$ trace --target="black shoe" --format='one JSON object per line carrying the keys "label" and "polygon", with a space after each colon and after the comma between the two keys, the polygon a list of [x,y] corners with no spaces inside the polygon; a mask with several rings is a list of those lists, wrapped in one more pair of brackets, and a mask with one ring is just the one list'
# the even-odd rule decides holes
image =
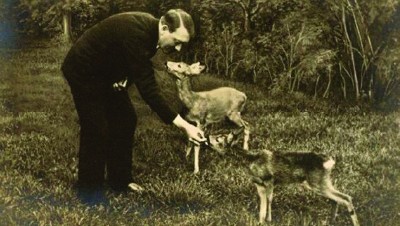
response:
{"label": "black shoe", "polygon": [[109,184],[109,189],[110,187],[111,192],[118,194],[127,193],[129,190],[128,185],[124,183],[125,184]]}
{"label": "black shoe", "polygon": [[110,191],[117,195],[124,194],[133,193],[131,192],[137,193],[141,193],[145,191],[145,189],[139,185],[135,183],[132,182],[127,185],[119,186],[110,186]]}
{"label": "black shoe", "polygon": [[105,195],[105,192],[104,188],[100,187],[78,187],[77,190],[77,197],[82,203],[87,205],[89,206],[104,205],[108,205],[108,200]]}

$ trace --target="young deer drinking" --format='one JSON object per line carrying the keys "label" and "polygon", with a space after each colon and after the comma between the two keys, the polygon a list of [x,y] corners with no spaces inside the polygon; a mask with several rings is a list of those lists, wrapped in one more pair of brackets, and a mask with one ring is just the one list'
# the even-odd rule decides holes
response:
{"label": "young deer drinking", "polygon": [[[243,149],[248,151],[248,143],[250,134],[250,130],[247,122],[242,119],[241,114],[247,99],[246,95],[242,92],[230,87],[222,87],[208,91],[194,92],[192,89],[190,80],[192,76],[200,74],[205,67],[197,63],[191,65],[181,62],[172,62],[168,61],[166,65],[169,73],[175,76],[179,94],[179,97],[189,110],[189,112],[186,116],[187,120],[194,122],[201,129],[205,129],[210,124],[222,121],[227,118],[238,126],[244,128],[244,134]],[[195,151],[194,158],[194,164],[195,166],[194,173],[199,173],[199,156],[200,146],[189,142],[186,151],[187,156],[189,155],[193,147]]]}

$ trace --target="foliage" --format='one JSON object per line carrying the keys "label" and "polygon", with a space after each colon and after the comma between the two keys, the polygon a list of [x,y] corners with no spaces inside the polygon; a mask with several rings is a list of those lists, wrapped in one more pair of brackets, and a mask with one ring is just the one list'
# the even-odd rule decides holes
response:
{"label": "foliage", "polygon": [[38,1],[18,0],[14,14],[19,20],[18,27],[26,34],[33,34],[49,36],[56,36],[62,29],[62,15],[68,12],[72,19],[72,29],[76,37],[89,27],[104,18],[115,13],[134,10],[147,11],[158,17],[171,8],[183,8],[192,14],[196,24],[196,37],[187,49],[186,54],[181,55],[181,59],[187,61],[202,61],[208,66],[207,70],[218,77],[258,84],[264,89],[274,92],[302,92],[310,96],[341,100],[369,101],[371,103],[381,103],[398,99],[397,84],[399,73],[398,68],[390,66],[389,50],[397,47],[393,40],[399,39],[399,30],[400,6],[396,0],[379,0],[375,1],[355,0],[327,0],[323,1],[309,0],[231,0],[227,1],[217,0],[166,1],[146,0],[129,1],[125,0],[90,0]]}
{"label": "foliage", "polygon": [[[379,78],[376,73],[377,66],[377,61],[382,55],[382,53],[387,46],[387,42],[391,35],[385,36],[387,31],[385,27],[392,23],[393,18],[398,12],[398,2],[394,1],[380,1],[369,4],[363,1],[356,1],[344,0],[342,1],[333,1],[328,3],[331,11],[336,19],[336,24],[339,26],[334,34],[336,36],[334,44],[338,52],[339,57],[337,66],[339,67],[338,72],[342,79],[342,84],[343,96],[347,98],[347,89],[351,88],[351,92],[354,99],[359,100],[363,98],[371,100],[377,99],[377,92],[375,83],[380,83]],[[383,12],[377,16],[376,11]]]}
{"label": "foliage", "polygon": [[399,101],[400,95],[400,79],[399,75],[400,67],[400,47],[397,41],[396,41],[389,44],[390,47],[386,49],[382,52],[381,56],[377,62],[377,72],[376,70],[377,77],[376,81],[379,81],[377,91],[380,99],[385,100],[394,107]]}
{"label": "foliage", "polygon": [[60,32],[62,28],[61,19],[64,12],[73,12],[73,25],[75,33],[79,36],[83,31],[97,22],[115,13],[133,10],[144,10],[143,6],[144,2],[138,1],[116,0],[118,1],[104,0],[69,0],[57,1],[53,0],[49,1],[42,1],[20,0],[17,6],[19,22],[22,32],[30,34],[45,35],[53,35]]}
{"label": "foliage", "polygon": [[[320,78],[322,72],[329,75],[332,65],[332,60],[335,55],[334,51],[322,48],[323,44],[319,38],[322,34],[322,30],[321,27],[307,24],[302,24],[299,31],[291,31],[292,28],[288,25],[284,26],[280,30],[274,31],[267,35],[260,37],[259,43],[263,46],[267,48],[272,41],[277,37],[285,37],[280,43],[273,47],[268,48],[269,55],[266,59],[268,67],[269,78],[272,80],[272,89],[278,89],[291,92],[299,91],[301,86],[309,86],[308,90],[314,90],[312,85],[318,85],[317,82]],[[282,33],[278,35],[274,32]]]}

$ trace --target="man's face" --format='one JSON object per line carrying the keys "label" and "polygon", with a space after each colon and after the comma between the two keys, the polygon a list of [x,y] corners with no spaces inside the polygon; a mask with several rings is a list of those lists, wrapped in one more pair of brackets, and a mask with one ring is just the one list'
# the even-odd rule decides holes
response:
{"label": "man's face", "polygon": [[182,47],[182,44],[185,43],[189,42],[190,38],[190,36],[187,30],[184,26],[181,26],[174,31],[175,32],[170,32],[167,25],[161,25],[160,31],[159,34],[159,39],[158,44],[161,49],[166,53],[171,53],[174,51],[180,51]]}

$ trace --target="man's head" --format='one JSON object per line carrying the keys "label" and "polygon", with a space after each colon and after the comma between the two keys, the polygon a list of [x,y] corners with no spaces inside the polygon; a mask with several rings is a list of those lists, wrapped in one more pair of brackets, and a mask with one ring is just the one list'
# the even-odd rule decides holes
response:
{"label": "man's head", "polygon": [[180,51],[183,43],[187,43],[190,39],[194,37],[195,33],[194,28],[194,23],[191,16],[183,10],[179,9],[173,9],[168,11],[165,15],[161,17],[159,25],[159,38],[158,45],[163,51],[168,53],[174,50]]}

